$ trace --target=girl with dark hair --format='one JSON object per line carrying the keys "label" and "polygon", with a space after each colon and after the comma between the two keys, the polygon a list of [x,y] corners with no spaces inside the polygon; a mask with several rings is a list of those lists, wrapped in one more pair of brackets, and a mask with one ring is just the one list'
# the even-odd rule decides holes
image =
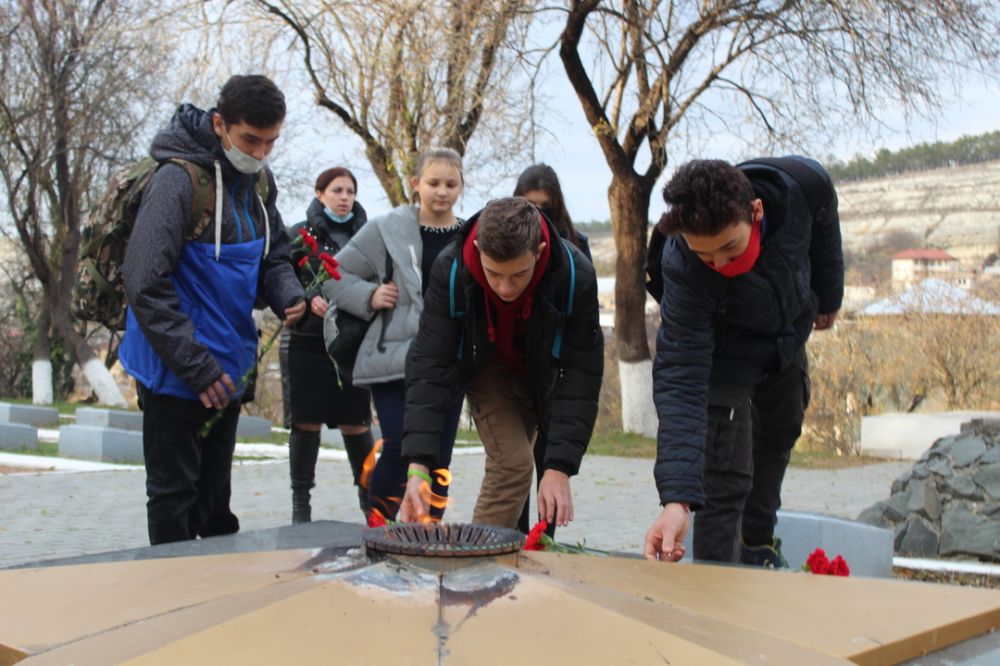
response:
{"label": "girl with dark hair", "polygon": [[[523,197],[535,205],[552,223],[561,237],[575,245],[592,261],[592,257],[587,236],[575,230],[568,212],[557,175],[553,168],[543,163],[539,163],[528,167],[518,176],[513,195]],[[534,446],[535,465],[537,481],[541,481],[539,470],[544,469],[544,462],[548,439],[544,430],[540,427],[537,434]],[[526,534],[530,531],[530,495],[525,501],[524,509],[518,523],[518,529]],[[554,521],[546,530],[550,537],[556,532]]]}
{"label": "girl with dark hair", "polygon": [[[370,397],[369,390],[353,386],[349,370],[340,373],[327,354],[323,336],[323,316],[329,306],[323,295],[317,292],[305,295],[310,307],[301,322],[288,331],[282,347],[287,347],[288,409],[285,421],[290,421],[289,452],[293,523],[309,522],[311,518],[310,491],[313,487],[322,425],[340,428],[363,512],[367,503],[365,490],[359,485],[363,464],[372,447]],[[322,171],[315,184],[315,198],[307,210],[307,219],[288,230],[293,240],[303,228],[316,239],[319,251],[334,255],[350,241],[367,220],[365,210],[356,200],[357,180],[347,168],[337,167]],[[316,256],[309,257],[313,271],[299,264],[306,255],[304,248],[296,247],[292,254],[292,262],[302,285],[308,285],[315,271],[323,270]]]}
{"label": "girl with dark hair", "polygon": [[554,225],[560,236],[575,245],[592,261],[588,237],[575,229],[567,209],[559,181],[555,171],[548,165],[541,163],[527,167],[519,176],[513,194],[527,199],[537,207]]}

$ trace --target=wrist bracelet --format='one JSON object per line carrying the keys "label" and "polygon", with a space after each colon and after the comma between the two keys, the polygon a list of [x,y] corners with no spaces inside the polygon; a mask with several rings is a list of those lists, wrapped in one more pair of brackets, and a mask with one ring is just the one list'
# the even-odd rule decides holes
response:
{"label": "wrist bracelet", "polygon": [[425,481],[429,484],[433,484],[433,480],[429,474],[425,472],[415,469],[410,469],[407,473],[407,478],[418,477]]}

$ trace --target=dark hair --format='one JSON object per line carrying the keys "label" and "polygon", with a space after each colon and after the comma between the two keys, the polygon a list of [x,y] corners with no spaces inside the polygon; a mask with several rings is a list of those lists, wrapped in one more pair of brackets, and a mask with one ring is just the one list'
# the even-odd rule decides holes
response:
{"label": "dark hair", "polygon": [[570,216],[566,207],[564,198],[556,172],[549,166],[543,163],[539,163],[528,167],[519,176],[513,192],[514,196],[522,196],[529,192],[537,190],[545,192],[549,196],[551,213],[550,218],[559,234],[582,249]]}
{"label": "dark hair", "polygon": [[752,202],[756,197],[749,180],[741,170],[721,160],[694,160],[681,166],[664,187],[663,199],[671,207],[660,219],[658,227],[664,234],[687,233],[698,236],[714,236],[733,224],[752,220]]}
{"label": "dark hair", "polygon": [[252,126],[262,128],[270,128],[282,122],[286,114],[285,97],[278,87],[267,77],[260,75],[234,75],[227,81],[220,92],[216,107],[224,122],[229,125],[245,122]]}
{"label": "dark hair", "polygon": [[322,172],[317,178],[315,185],[315,190],[323,192],[334,179],[341,177],[346,177],[350,178],[354,186],[356,192],[358,187],[356,178],[351,171],[344,167],[333,167]]}
{"label": "dark hair", "polygon": [[519,257],[528,251],[536,253],[542,238],[541,218],[537,208],[521,196],[494,200],[488,203],[479,215],[476,233],[479,250],[495,261],[508,261]]}

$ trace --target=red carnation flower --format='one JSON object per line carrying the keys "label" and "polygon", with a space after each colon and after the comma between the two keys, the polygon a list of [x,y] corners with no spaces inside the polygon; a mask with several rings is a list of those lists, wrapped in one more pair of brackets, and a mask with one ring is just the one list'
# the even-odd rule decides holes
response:
{"label": "red carnation flower", "polygon": [[314,237],[303,227],[299,229],[299,233],[302,239],[304,244],[310,251],[313,255],[318,252],[318,244]]}
{"label": "red carnation flower", "polygon": [[526,539],[523,550],[545,550],[545,546],[541,541],[542,536],[544,535],[548,525],[547,521],[542,520],[532,527]]}
{"label": "red carnation flower", "polygon": [[301,268],[305,266],[308,262],[308,258],[307,256],[303,256],[298,262],[297,264],[298,268]]}
{"label": "red carnation flower", "polygon": [[334,268],[339,267],[339,264],[334,257],[333,257],[326,252],[319,253],[319,259],[322,261],[331,263]]}
{"label": "red carnation flower", "polygon": [[335,280],[341,280],[341,275],[337,269],[336,264],[325,260],[322,262],[325,271],[329,276],[331,278]]}
{"label": "red carnation flower", "polygon": [[369,514],[367,523],[369,527],[376,527],[385,526],[387,523],[386,519],[382,513],[377,509],[372,509]]}
{"label": "red carnation flower", "polygon": [[810,571],[814,574],[824,575],[829,573],[830,567],[830,563],[823,548],[816,548],[808,557],[803,567],[804,570]]}
{"label": "red carnation flower", "polygon": [[841,555],[838,555],[830,562],[828,572],[829,575],[842,576],[846,577],[850,575],[849,567],[846,561]]}

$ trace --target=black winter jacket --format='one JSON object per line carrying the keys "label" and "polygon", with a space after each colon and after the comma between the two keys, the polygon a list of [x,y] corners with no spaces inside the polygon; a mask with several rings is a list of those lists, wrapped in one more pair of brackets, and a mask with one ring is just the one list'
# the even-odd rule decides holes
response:
{"label": "black winter jacket", "polygon": [[[549,435],[544,466],[576,475],[592,434],[603,373],[603,337],[599,322],[596,273],[581,251],[565,242],[554,242],[544,274],[537,286],[533,309],[527,323],[526,360],[530,383],[535,387],[539,426]],[[484,290],[465,268],[461,250],[479,214],[465,223],[459,236],[441,251],[433,266],[418,333],[409,351],[406,364],[406,408],[402,449],[404,458],[433,462],[439,455],[441,430],[447,409],[461,400],[476,376],[490,365],[494,345],[488,340]],[[575,272],[571,314],[566,315],[571,281],[570,251]],[[561,327],[561,352],[557,359],[552,350]],[[556,229],[549,223],[550,238],[559,239]],[[453,263],[455,267],[453,293],[450,287]],[[453,317],[451,293],[455,294]]]}
{"label": "black winter jacket", "polygon": [[[314,198],[307,210],[306,219],[288,228],[287,232],[293,244],[291,255],[291,262],[303,287],[308,286],[318,271],[322,270],[321,262],[315,257],[310,258],[311,269],[298,265],[302,258],[308,254],[301,244],[296,243],[300,229],[305,228],[317,241],[319,253],[327,253],[332,257],[340,251],[367,221],[366,211],[357,200],[352,206],[353,217],[343,224],[334,222],[326,215],[323,203]],[[311,313],[311,307],[307,307],[304,315],[291,330],[292,334],[300,335],[323,336],[323,319]],[[307,302],[320,293],[318,289],[306,294]]]}
{"label": "black winter jacket", "polygon": [[654,474],[661,503],[688,502],[693,510],[703,507],[702,474],[707,433],[707,410],[710,400],[710,383],[750,387],[768,374],[788,366],[809,337],[817,313],[831,313],[840,309],[843,292],[843,263],[836,193],[820,219],[814,220],[805,195],[798,183],[784,172],[768,169],[748,173],[757,196],[763,200],[766,225],[759,259],[751,271],[730,280],[703,263],[678,234],[667,239],[662,259],[663,283],[661,321],[654,364],[654,398],[659,420],[657,455]]}

